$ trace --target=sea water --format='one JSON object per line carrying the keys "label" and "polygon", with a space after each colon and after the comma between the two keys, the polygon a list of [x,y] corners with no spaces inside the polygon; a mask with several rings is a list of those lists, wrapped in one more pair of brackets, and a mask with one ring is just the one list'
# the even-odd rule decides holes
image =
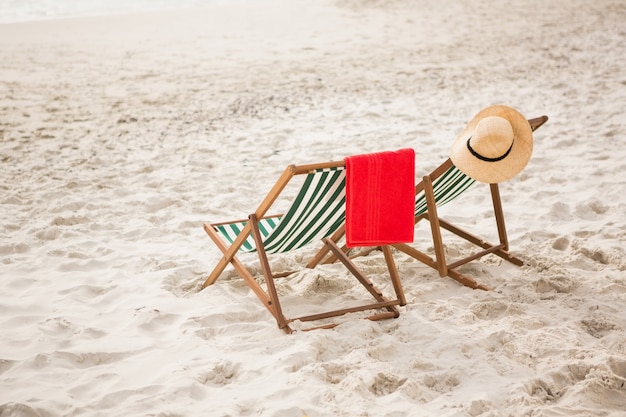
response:
{"label": "sea water", "polygon": [[0,0],[0,24],[9,23],[51,19],[120,14],[148,11],[163,11],[199,8],[225,0]]}

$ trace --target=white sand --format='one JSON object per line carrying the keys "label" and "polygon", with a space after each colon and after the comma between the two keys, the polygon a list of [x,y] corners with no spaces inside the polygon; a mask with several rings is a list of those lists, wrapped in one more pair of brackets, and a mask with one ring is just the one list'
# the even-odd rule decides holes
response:
{"label": "white sand", "polygon": [[[622,0],[487,1],[391,0],[341,0],[321,2],[273,0],[253,4],[217,2],[205,10],[0,25],[0,377],[0,416],[533,416],[623,416],[626,405],[626,145],[626,31],[626,6]],[[396,257],[409,303],[398,319],[376,322],[346,316],[335,329],[285,335],[251,291],[230,269],[211,288],[198,289],[220,254],[200,228],[203,221],[239,217],[251,211],[287,164],[325,161],[353,154],[414,147],[419,177],[443,161],[456,134],[482,108],[495,102],[514,106],[529,118],[547,113],[551,120],[536,133],[534,154],[526,170],[501,188],[512,251],[528,262],[520,269],[490,256],[463,269],[495,291],[473,291],[398,253]],[[441,213],[488,236],[494,236],[487,192],[477,186]],[[363,269],[386,287],[380,253],[358,261]],[[300,255],[288,254],[273,258],[278,265],[296,264]],[[417,232],[416,247],[431,246],[427,233]],[[337,278],[349,294],[353,285],[339,269]],[[448,249],[452,256],[466,247],[453,242]],[[331,288],[321,288],[323,299],[332,299]],[[296,292],[306,293],[309,287],[294,285]]]}

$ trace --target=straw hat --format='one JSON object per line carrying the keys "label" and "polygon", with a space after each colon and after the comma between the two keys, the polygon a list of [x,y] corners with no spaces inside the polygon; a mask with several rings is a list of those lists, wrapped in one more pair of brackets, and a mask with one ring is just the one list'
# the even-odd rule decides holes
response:
{"label": "straw hat", "polygon": [[496,183],[509,180],[519,173],[527,164],[532,153],[533,143],[532,129],[524,116],[513,108],[501,105],[494,105],[481,110],[470,122],[455,140],[451,148],[450,157],[458,169],[477,181],[488,183]]}

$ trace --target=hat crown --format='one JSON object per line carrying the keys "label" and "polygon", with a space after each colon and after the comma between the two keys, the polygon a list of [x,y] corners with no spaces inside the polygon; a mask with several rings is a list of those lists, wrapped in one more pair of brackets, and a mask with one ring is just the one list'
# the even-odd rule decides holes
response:
{"label": "hat crown", "polygon": [[469,141],[472,149],[480,155],[486,158],[498,158],[506,154],[511,148],[514,138],[514,132],[510,122],[506,118],[495,116],[488,116],[479,121]]}
{"label": "hat crown", "polygon": [[485,108],[477,113],[474,117],[455,139],[450,152],[450,159],[459,170],[476,181],[493,184],[509,180],[519,173],[527,164],[531,156],[533,147],[533,138],[531,126],[526,118],[514,108],[502,105],[495,105]]}

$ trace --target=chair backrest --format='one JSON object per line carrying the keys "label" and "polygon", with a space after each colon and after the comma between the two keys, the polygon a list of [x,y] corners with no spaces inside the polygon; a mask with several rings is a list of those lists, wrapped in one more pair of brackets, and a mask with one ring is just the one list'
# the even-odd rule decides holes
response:
{"label": "chair backrest", "polygon": [[[342,165],[338,167],[316,169],[306,174],[304,181],[292,204],[285,214],[280,216],[263,218],[259,220],[259,229],[267,253],[279,253],[297,249],[317,240],[330,236],[342,225],[345,219],[345,169]],[[231,243],[243,229],[247,222],[240,221],[215,226],[218,232]],[[256,245],[251,234],[243,244],[239,250],[245,252],[256,252]]]}
{"label": "chair backrest", "polygon": [[291,206],[281,219],[278,225],[264,241],[265,250],[269,253],[276,253],[290,251],[304,246],[312,242],[329,236],[342,226],[345,219],[345,167],[340,167],[318,169],[306,175],[303,185]]}
{"label": "chair backrest", "polygon": [[[462,172],[455,166],[451,165],[444,173],[433,180],[433,188],[435,199],[437,206],[443,205],[453,200],[475,183],[475,180],[471,178]],[[424,214],[427,210],[426,198],[423,191],[416,196],[415,213],[415,217]]]}

